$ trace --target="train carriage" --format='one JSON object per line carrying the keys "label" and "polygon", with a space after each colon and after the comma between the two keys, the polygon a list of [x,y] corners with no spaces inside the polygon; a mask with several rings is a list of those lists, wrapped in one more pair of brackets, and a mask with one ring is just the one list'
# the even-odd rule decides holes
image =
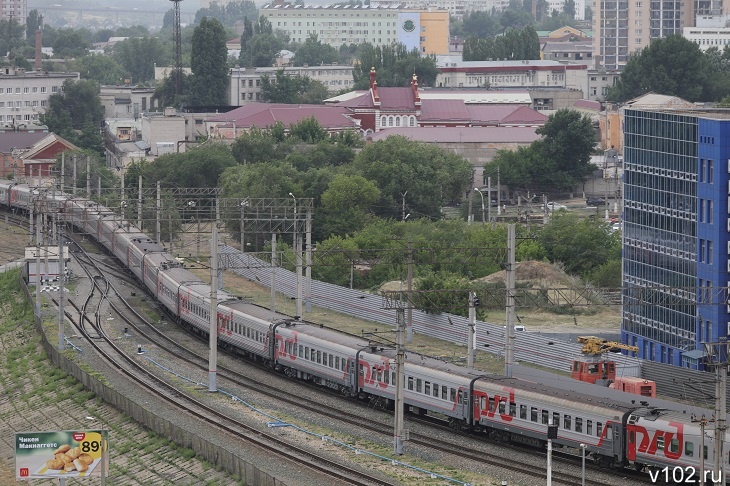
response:
{"label": "train carriage", "polygon": [[[416,414],[432,414],[449,420],[454,427],[486,434],[494,438],[544,446],[549,420],[559,426],[554,445],[577,448],[584,444],[592,459],[604,466],[633,466],[657,472],[662,468],[698,468],[703,455],[708,471],[715,446],[713,437],[706,433],[703,441],[695,416],[712,417],[712,411],[626,394],[529,369],[519,378],[520,365],[515,364],[515,379],[476,374],[471,370],[410,352],[404,367],[404,402]],[[395,394],[395,350],[376,346],[366,339],[305,323],[237,299],[229,293],[219,290],[216,317],[219,342],[247,355],[262,359],[287,375],[337,389],[342,392],[392,408]],[[172,255],[132,225],[120,220],[106,208],[92,201],[61,194],[39,193],[26,185],[0,180],[0,202],[15,208],[30,209],[39,196],[52,199],[51,205],[63,213],[63,219],[96,238],[131,270],[170,312],[199,332],[207,335],[210,325],[210,286],[180,266]],[[729,432],[723,445],[723,465],[730,469]]]}
{"label": "train carriage", "polygon": [[[627,424],[627,458],[639,469],[645,465],[656,471],[668,467],[670,471],[682,469],[689,475],[688,471],[700,471],[701,455],[704,449],[705,470],[711,471],[714,455],[715,441],[712,421],[707,424],[703,441],[700,424],[701,418],[674,411],[652,408],[643,408],[634,412],[629,416]],[[730,441],[730,431],[726,431],[722,460],[725,470],[730,470],[730,451],[727,446]],[[706,484],[713,483],[708,472]],[[694,482],[699,483],[699,476],[696,476]]]}
{"label": "train carriage", "polygon": [[354,395],[359,391],[356,384],[354,363],[349,364],[349,360],[361,349],[368,346],[368,340],[359,337],[345,334],[338,334],[333,337],[332,332],[313,325],[296,323],[288,327],[284,322],[275,326],[277,364],[286,368],[289,375],[293,376]]}

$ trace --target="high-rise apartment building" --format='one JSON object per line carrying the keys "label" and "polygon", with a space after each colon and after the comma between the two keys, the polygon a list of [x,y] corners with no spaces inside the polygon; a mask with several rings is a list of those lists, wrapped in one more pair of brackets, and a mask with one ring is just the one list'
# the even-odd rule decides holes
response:
{"label": "high-rise apartment building", "polygon": [[6,20],[13,19],[13,22],[20,24],[25,25],[27,16],[28,16],[27,0],[0,0],[0,20]]}
{"label": "high-rise apartment building", "polygon": [[703,343],[728,339],[730,308],[727,301],[714,298],[711,305],[707,296],[717,294],[711,290],[730,286],[730,230],[728,161],[730,157],[730,110],[658,110],[626,109],[624,115],[623,311],[622,322],[622,340],[639,348],[639,358],[692,368],[701,368]]}
{"label": "high-rise apartment building", "polygon": [[260,15],[265,16],[275,30],[282,30],[288,34],[293,42],[303,43],[310,35],[315,34],[322,43],[338,48],[342,45],[358,44],[367,42],[376,46],[391,45],[395,43],[403,43],[409,50],[415,48],[424,54],[449,54],[449,14],[447,10],[432,9],[378,8],[345,5],[325,6],[288,5],[266,5],[259,10]]}
{"label": "high-rise apartment building", "polygon": [[610,70],[622,69],[629,59],[629,55],[648,46],[651,40],[676,35],[681,35],[683,27],[694,25],[693,2],[645,0],[608,0],[610,1],[593,1],[594,45],[594,58],[598,66]]}

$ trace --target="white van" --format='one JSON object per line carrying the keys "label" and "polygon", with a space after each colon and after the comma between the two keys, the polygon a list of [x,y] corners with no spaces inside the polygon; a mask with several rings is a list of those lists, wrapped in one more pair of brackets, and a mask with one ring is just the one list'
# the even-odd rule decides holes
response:
{"label": "white van", "polygon": [[[524,332],[526,331],[526,327],[523,325],[514,325],[514,331],[517,332]],[[508,326],[504,326],[503,327],[506,331],[507,327]]]}

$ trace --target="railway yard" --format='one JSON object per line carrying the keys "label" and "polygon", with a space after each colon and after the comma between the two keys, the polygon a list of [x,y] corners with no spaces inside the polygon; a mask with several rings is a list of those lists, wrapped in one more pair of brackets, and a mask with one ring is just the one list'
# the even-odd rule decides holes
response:
{"label": "railway yard", "polygon": [[[392,456],[392,416],[368,406],[295,381],[222,353],[219,357],[217,394],[207,392],[207,344],[162,316],[160,309],[113,259],[87,241],[80,244],[88,253],[74,252],[71,267],[73,276],[66,292],[66,334],[75,347],[63,354],[131,401],[185,430],[184,437],[199,437],[242,458],[286,485],[331,484],[499,484],[506,479],[510,485],[545,484],[545,452],[489,443],[408,417],[406,423],[411,435],[404,456]],[[12,431],[107,427],[110,431],[110,482],[116,484],[258,484],[254,476],[246,482],[196,458],[190,449],[181,450],[167,439],[147,431],[55,369],[48,360],[31,358],[39,345],[34,328],[27,326],[13,328],[9,325],[1,340],[5,349],[24,349],[25,374],[8,360],[3,379],[7,399],[0,408],[4,418],[0,476],[12,477]],[[589,466],[586,485],[648,483],[648,478],[615,473]],[[555,455],[553,475],[554,484],[580,484],[581,463]],[[57,343],[57,292],[43,293],[43,327],[49,343]],[[418,342],[419,351],[457,353],[446,344]],[[480,352],[479,367],[501,366],[499,362]],[[28,235],[19,235],[9,248],[18,248],[19,257]],[[254,291],[241,281],[240,296]],[[338,319],[331,311],[315,310],[310,319],[321,313]],[[57,388],[44,377],[60,375]],[[236,286],[236,279],[227,277],[227,286]]]}

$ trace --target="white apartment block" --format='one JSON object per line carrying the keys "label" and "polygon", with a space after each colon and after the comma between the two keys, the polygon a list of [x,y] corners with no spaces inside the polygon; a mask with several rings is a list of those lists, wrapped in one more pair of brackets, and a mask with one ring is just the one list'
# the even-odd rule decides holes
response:
{"label": "white apartment block", "polygon": [[693,10],[693,2],[658,2],[647,0],[620,0],[599,1],[593,0],[593,21],[594,57],[597,67],[602,67],[608,70],[621,70],[626,64],[630,55],[648,46],[651,40],[681,34],[684,27],[694,25]]}
{"label": "white apartment block", "polygon": [[[429,8],[444,9],[448,11],[450,15],[462,21],[465,14],[476,11],[502,11],[507,9],[509,5],[509,0],[413,0],[404,2],[399,0],[370,0],[370,7],[387,8],[397,8],[401,6],[412,8],[428,9]],[[585,2],[583,0],[578,1]]]}
{"label": "white apartment block", "polygon": [[229,97],[229,105],[234,106],[240,106],[246,103],[262,101],[261,84],[262,77],[267,75],[270,80],[275,80],[277,72],[283,70],[287,76],[306,76],[313,80],[322,82],[330,92],[336,92],[346,88],[351,88],[354,83],[353,76],[353,66],[333,64],[335,65],[288,67],[235,68],[230,70]]}
{"label": "white apartment block", "polygon": [[586,96],[588,90],[587,74],[588,70],[588,64],[566,64],[555,61],[535,60],[507,61],[463,61],[453,56],[438,56],[437,63],[439,73],[436,80],[436,87],[467,88],[538,88],[563,88],[579,90]]}
{"label": "white apartment block", "polygon": [[0,20],[8,20],[12,18],[15,24],[25,25],[28,14],[27,0],[0,0]]}
{"label": "white apartment block", "polygon": [[275,30],[282,30],[288,34],[292,42],[303,43],[312,34],[316,34],[322,43],[338,48],[343,45],[370,43],[376,46],[391,45],[395,43],[403,43],[409,49],[417,48],[421,52],[429,54],[447,54],[448,50],[449,15],[447,11],[433,8],[422,10],[393,7],[380,8],[365,6],[336,5],[334,6],[266,5],[259,10],[260,15],[265,16]]}
{"label": "white apartment block", "polygon": [[697,44],[703,52],[712,47],[717,47],[720,51],[724,50],[725,46],[730,45],[730,16],[698,16],[696,18],[696,27],[685,27],[683,30],[683,36],[687,39]]}
{"label": "white apartment block", "polygon": [[79,80],[79,73],[55,73],[27,71],[21,68],[4,67],[0,69],[0,125],[5,126],[13,125],[17,126],[22,125],[39,124],[39,115],[46,112],[50,95],[62,92],[63,83],[67,79]]}

